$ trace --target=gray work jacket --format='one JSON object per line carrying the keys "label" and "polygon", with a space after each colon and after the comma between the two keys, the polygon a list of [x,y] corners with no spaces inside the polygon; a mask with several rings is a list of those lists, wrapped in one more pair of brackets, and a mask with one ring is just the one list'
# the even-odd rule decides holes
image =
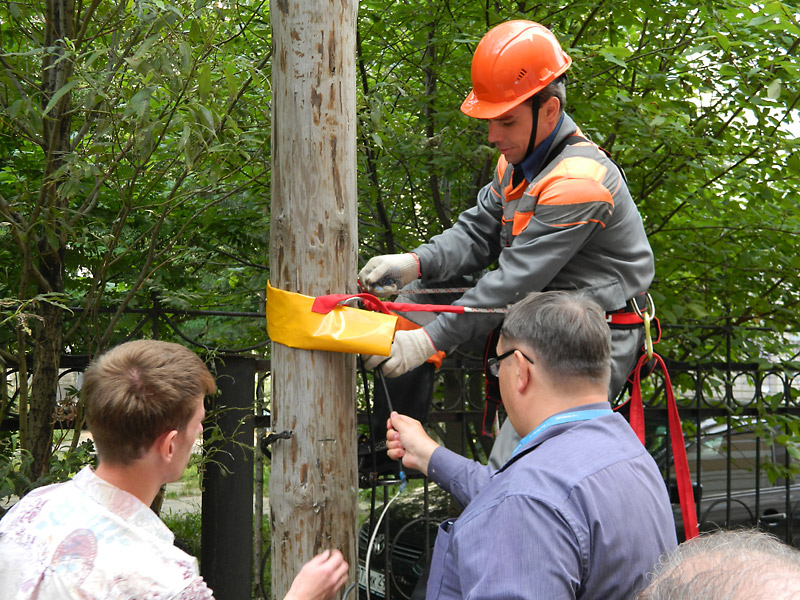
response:
{"label": "gray work jacket", "polygon": [[[580,142],[566,146],[556,155],[545,158],[545,165],[534,180],[512,189],[512,167],[501,157],[497,164],[493,181],[479,191],[476,206],[463,212],[452,227],[414,250],[420,260],[421,282],[424,286],[480,271],[496,264],[496,268],[488,272],[454,304],[474,307],[507,307],[531,292],[556,289],[585,290],[608,312],[622,308],[629,299],[647,290],[654,276],[654,260],[639,213],[617,166],[592,142]],[[486,335],[503,320],[498,315],[444,313],[424,327],[437,349],[449,351],[465,341]],[[556,150],[569,135],[583,135],[569,116],[564,114],[564,120],[551,146]]]}

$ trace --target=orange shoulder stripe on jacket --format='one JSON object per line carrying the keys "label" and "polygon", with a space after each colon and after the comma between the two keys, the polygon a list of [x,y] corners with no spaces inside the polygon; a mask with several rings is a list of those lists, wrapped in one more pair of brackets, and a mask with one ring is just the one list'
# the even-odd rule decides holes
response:
{"label": "orange shoulder stripe on jacket", "polygon": [[[584,179],[565,179],[556,182],[544,191],[537,200],[537,213],[543,213],[538,218],[548,225],[558,227],[565,227],[593,222],[599,223],[605,228],[605,223],[595,217],[599,208],[598,204],[605,206],[605,210],[610,212],[614,204],[612,195],[601,183]],[[518,235],[527,227],[535,211],[516,212],[513,220],[512,235]],[[568,223],[560,222],[552,222],[549,217],[570,219]],[[582,219],[583,214],[587,217]]]}
{"label": "orange shoulder stripe on jacket", "polygon": [[[516,237],[526,229],[534,215],[533,212],[526,212],[524,213],[515,213],[513,221],[512,231],[512,235]],[[549,226],[559,228],[564,228],[581,225],[588,223],[596,223],[605,229],[606,225],[602,220],[594,218],[586,218],[588,219],[565,223],[548,223]]]}
{"label": "orange shoulder stripe on jacket", "polygon": [[568,157],[563,160],[549,173],[538,182],[531,191],[532,194],[538,196],[542,190],[560,179],[583,179],[591,181],[602,182],[606,175],[607,171],[606,167],[594,160],[582,157]]}
{"label": "orange shoulder stripe on jacket", "polygon": [[508,166],[508,163],[503,154],[501,154],[497,162],[496,166],[496,170],[498,182],[502,181],[506,170]]}
{"label": "orange shoulder stripe on jacket", "polygon": [[614,202],[610,191],[599,182],[585,179],[564,179],[555,182],[541,193],[538,198],[537,205],[560,205],[583,204],[590,202],[604,202],[613,206]]}

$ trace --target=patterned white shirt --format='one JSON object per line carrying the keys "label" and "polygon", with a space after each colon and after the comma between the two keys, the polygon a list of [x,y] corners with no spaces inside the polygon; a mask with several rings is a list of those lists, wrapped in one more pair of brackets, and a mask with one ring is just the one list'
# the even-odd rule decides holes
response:
{"label": "patterned white shirt", "polygon": [[33,490],[20,500],[0,521],[0,588],[3,598],[18,600],[60,600],[69,598],[85,600],[161,600],[172,599],[212,600],[212,593],[200,576],[196,559],[174,546],[172,533],[149,507],[132,495],[97,477],[88,465],[69,482],[51,485]]}

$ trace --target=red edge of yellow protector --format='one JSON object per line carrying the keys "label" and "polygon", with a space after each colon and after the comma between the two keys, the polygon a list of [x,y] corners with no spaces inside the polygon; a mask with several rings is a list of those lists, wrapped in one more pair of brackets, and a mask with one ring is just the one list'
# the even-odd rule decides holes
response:
{"label": "red edge of yellow protector", "polygon": [[293,348],[302,349],[389,356],[398,316],[390,315],[344,306],[337,306],[329,314],[321,314],[312,312],[313,297],[273,288],[268,280],[267,287],[267,332],[271,340]]}

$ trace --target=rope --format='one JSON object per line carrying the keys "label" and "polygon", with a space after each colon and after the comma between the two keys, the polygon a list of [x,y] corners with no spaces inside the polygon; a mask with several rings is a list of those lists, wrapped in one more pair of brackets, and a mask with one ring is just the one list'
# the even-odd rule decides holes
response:
{"label": "rope", "polygon": [[403,295],[420,295],[446,293],[464,293],[472,289],[472,287],[451,287],[447,288],[436,288],[408,289],[402,290]]}
{"label": "rope", "polygon": [[364,293],[356,294],[334,294],[316,297],[312,305],[312,312],[326,314],[332,311],[337,305],[342,304],[351,306],[355,305],[361,308],[389,314],[393,311],[402,312],[446,312],[462,314],[476,313],[489,314],[506,314],[507,308],[480,308],[446,304],[442,305],[408,303],[383,301],[373,295]]}

